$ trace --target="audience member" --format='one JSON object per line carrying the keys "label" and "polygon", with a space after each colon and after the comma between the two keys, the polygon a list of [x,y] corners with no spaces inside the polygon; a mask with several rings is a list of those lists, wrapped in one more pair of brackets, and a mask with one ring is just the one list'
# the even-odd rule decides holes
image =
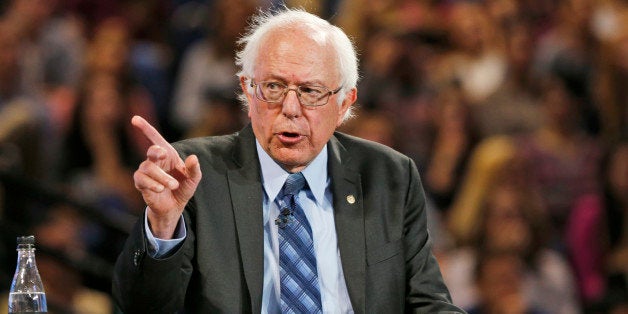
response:
{"label": "audience member", "polygon": [[135,79],[148,91],[155,108],[155,113],[161,125],[166,125],[169,115],[170,92],[172,79],[170,74],[173,64],[173,53],[167,43],[167,24],[162,22],[167,18],[168,0],[121,0],[121,14],[128,23],[129,37],[129,67]]}
{"label": "audience member", "polygon": [[207,96],[211,93],[231,94],[234,98],[237,93],[238,84],[235,78],[237,70],[234,64],[237,38],[244,32],[248,18],[254,13],[254,4],[251,0],[237,2],[226,0],[220,0],[212,5],[211,17],[207,23],[210,23],[210,34],[205,38],[191,45],[185,52],[177,75],[175,89],[173,93],[172,113],[171,122],[184,134],[208,121],[202,118],[210,115],[213,108],[208,105]]}
{"label": "audience member", "polygon": [[557,2],[557,8],[553,25],[541,35],[538,39],[533,68],[537,73],[537,79],[542,79],[548,75],[557,75],[562,79],[566,89],[570,91],[572,100],[575,106],[574,110],[578,113],[578,124],[581,129],[590,134],[598,134],[600,130],[599,119],[599,113],[593,104],[591,88],[593,75],[594,45],[590,22],[592,11],[592,1],[568,0]]}
{"label": "audience member", "polygon": [[133,184],[123,179],[132,173],[129,167],[137,162],[139,155],[136,150],[146,147],[146,143],[136,141],[131,131],[124,123],[125,119],[134,113],[133,109],[125,98],[124,93],[113,78],[104,73],[88,78],[76,111],[73,123],[73,128],[68,136],[64,152],[63,179],[72,184],[76,189],[75,194],[86,200],[97,199],[105,195],[117,198],[122,202],[122,208],[126,210],[140,204],[136,194],[132,192],[134,188]]}
{"label": "audience member", "polygon": [[230,90],[215,90],[213,91],[207,91],[203,101],[203,106],[209,110],[203,110],[198,124],[194,127],[190,127],[188,131],[184,136],[188,138],[193,137],[228,134],[238,131],[243,127],[246,119],[246,112],[242,109],[241,105],[238,101],[236,95]]}
{"label": "audience member", "polygon": [[[531,26],[522,21],[520,17],[512,17],[507,21],[502,21],[503,27],[504,52],[508,62],[504,80],[491,95],[486,98],[481,104],[473,107],[473,119],[479,128],[479,132],[482,137],[504,134],[514,135],[523,134],[536,130],[541,125],[540,109],[534,91],[534,84],[531,72],[531,62],[533,50],[528,48],[534,44]],[[494,1],[498,2],[509,2],[507,1]]]}
{"label": "audience member", "polygon": [[615,147],[610,157],[606,174],[605,188],[605,209],[606,219],[610,249],[607,259],[606,272],[609,282],[609,289],[623,289],[624,295],[628,294],[628,283],[626,279],[628,274],[628,142],[624,141]]}
{"label": "audience member", "polygon": [[598,59],[598,64],[595,75],[597,79],[594,83],[596,103],[599,106],[603,139],[608,142],[612,142],[628,136],[628,90],[625,86],[628,79],[628,6],[620,1],[615,0],[602,1],[593,16],[594,32],[600,42]]}
{"label": "audience member", "polygon": [[426,190],[432,197],[438,209],[447,212],[460,186],[461,180],[466,169],[468,159],[476,145],[477,137],[477,130],[470,114],[470,108],[464,99],[460,89],[454,86],[440,90],[435,101],[437,106],[434,121],[435,134],[430,151],[430,156],[424,176]]}
{"label": "audience member", "polygon": [[56,12],[58,1],[32,0],[10,0],[2,17],[3,22],[20,38],[17,44],[20,50],[19,58],[21,67],[21,73],[19,82],[23,91],[33,96],[43,97],[46,85],[76,87],[81,78],[82,70],[82,58],[84,40],[79,21],[73,15]]}
{"label": "audience member", "polygon": [[541,191],[548,210],[554,231],[553,245],[560,250],[564,250],[565,240],[565,226],[576,199],[584,194],[600,192],[598,165],[601,157],[602,148],[597,140],[586,133],[579,123],[580,119],[580,113],[577,108],[577,100],[570,89],[562,79],[552,76],[542,83],[542,95],[541,104],[543,112],[544,124],[535,132],[517,139],[518,154],[526,164],[526,168],[532,179],[531,183]]}
{"label": "audience member", "polygon": [[510,252],[485,252],[480,258],[473,272],[474,280],[478,288],[479,304],[467,310],[469,314],[531,314],[552,313],[538,309],[525,298],[524,292],[525,270],[525,263],[520,255]]}
{"label": "audience member", "polygon": [[[511,137],[503,136],[497,136],[482,140],[471,153],[466,171],[462,178],[459,189],[454,198],[447,215],[447,224],[452,236],[459,245],[464,245],[469,244],[472,237],[473,229],[476,223],[481,220],[481,211],[482,205],[488,194],[490,187],[494,186],[499,174],[500,170],[504,168],[506,164],[512,163],[516,160],[515,155],[516,148]],[[518,174],[510,174],[515,180]]]}
{"label": "audience member", "polygon": [[44,120],[41,111],[43,107],[37,99],[25,93],[20,85],[21,69],[19,61],[20,51],[18,43],[20,37],[5,23],[0,21],[0,156],[6,169],[33,177],[41,176],[44,171],[41,163]]}
{"label": "audience member", "polygon": [[[508,165],[499,169],[497,178],[489,188],[482,203],[481,211],[475,220],[470,222],[475,228],[472,235],[470,244],[447,253],[443,269],[445,281],[450,289],[454,303],[469,309],[483,305],[485,288],[481,279],[478,286],[474,286],[472,275],[475,267],[482,267],[480,263],[485,254],[502,253],[509,253],[521,260],[521,296],[523,303],[546,313],[577,313],[579,305],[577,301],[573,275],[565,258],[547,246],[545,237],[547,233],[547,222],[540,198],[532,188],[519,182],[514,181],[509,177],[514,171]],[[494,269],[486,268],[481,273],[480,279],[500,278],[493,271],[499,272],[499,268]]]}
{"label": "audience member", "polygon": [[447,13],[448,31],[453,49],[449,53],[440,68],[442,77],[447,81],[455,81],[459,83],[466,100],[472,105],[479,106],[505,82],[508,66],[504,46],[504,37],[500,34],[503,30],[496,25],[489,15],[486,9],[482,4],[475,2],[459,1],[452,4]]}
{"label": "audience member", "polygon": [[[25,92],[20,84],[22,74],[19,59],[20,53],[19,36],[5,23],[0,20],[0,174],[0,178],[4,178],[8,175],[30,180],[43,178],[47,171],[44,161],[44,133],[46,117],[43,113],[43,106],[39,99]],[[3,179],[0,183],[0,194],[2,194],[0,208],[0,219],[16,223],[29,224],[37,214],[30,206],[29,193],[16,187],[15,183]],[[9,252],[14,249],[14,241],[4,241]]]}
{"label": "audience member", "polygon": [[578,281],[580,295],[585,306],[593,307],[607,295],[624,294],[628,293],[625,277],[628,272],[628,234],[625,230],[628,226],[627,214],[628,204],[628,144],[625,140],[615,144],[601,161],[601,177],[602,193],[591,193],[583,195],[575,200],[572,212],[568,220],[566,237],[568,250]]}

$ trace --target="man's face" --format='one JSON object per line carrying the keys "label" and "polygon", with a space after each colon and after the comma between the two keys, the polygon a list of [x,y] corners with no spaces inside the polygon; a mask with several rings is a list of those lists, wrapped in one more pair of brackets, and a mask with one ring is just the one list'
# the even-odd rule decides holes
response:
{"label": "man's face", "polygon": [[[295,91],[288,91],[282,103],[269,103],[256,99],[254,92],[248,93],[246,78],[241,78],[241,86],[248,100],[249,106],[248,114],[257,140],[268,154],[288,171],[297,172],[306,167],[318,154],[340,124],[346,111],[356,98],[356,89],[349,91],[340,107],[336,100],[339,94],[331,95],[326,105],[310,108],[301,106]],[[324,47],[307,37],[303,31],[287,30],[289,31],[271,31],[262,43],[252,79],[258,82],[271,80],[280,82],[293,88],[299,85],[311,84],[324,86],[330,90],[338,89],[341,80],[337,68],[336,55],[331,47]]]}

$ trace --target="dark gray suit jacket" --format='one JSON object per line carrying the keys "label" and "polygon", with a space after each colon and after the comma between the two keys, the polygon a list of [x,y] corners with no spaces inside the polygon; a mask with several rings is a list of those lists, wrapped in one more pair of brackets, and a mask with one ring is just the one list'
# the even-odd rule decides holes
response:
{"label": "dark gray suit jacket", "polygon": [[[179,249],[165,259],[154,259],[148,256],[142,218],[138,221],[117,261],[113,284],[113,293],[117,303],[125,313],[173,313],[185,306],[187,313],[257,313],[261,311],[263,276],[263,232],[262,215],[263,189],[252,127],[248,126],[234,135],[184,140],[174,145],[183,157],[195,153],[199,159],[203,177],[195,194],[184,211],[188,235]],[[427,228],[424,194],[416,166],[411,160],[387,147],[336,132],[328,144],[328,169],[332,187],[335,222],[343,270],[354,313],[430,313],[463,312],[451,304],[447,289],[443,283],[438,265],[432,254]],[[351,194],[356,202],[347,201]]]}

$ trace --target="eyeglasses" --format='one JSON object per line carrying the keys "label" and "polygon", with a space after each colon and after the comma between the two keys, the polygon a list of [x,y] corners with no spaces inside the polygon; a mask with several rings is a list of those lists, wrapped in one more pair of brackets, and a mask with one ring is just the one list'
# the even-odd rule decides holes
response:
{"label": "eyeglasses", "polygon": [[295,91],[301,104],[306,107],[316,107],[326,105],[331,95],[338,93],[341,90],[342,86],[341,86],[334,90],[330,90],[324,86],[312,85],[300,85],[295,88],[289,88],[286,84],[276,81],[265,81],[257,83],[251,80],[250,86],[255,88],[255,95],[258,100],[270,103],[282,103],[286,94],[291,90]]}

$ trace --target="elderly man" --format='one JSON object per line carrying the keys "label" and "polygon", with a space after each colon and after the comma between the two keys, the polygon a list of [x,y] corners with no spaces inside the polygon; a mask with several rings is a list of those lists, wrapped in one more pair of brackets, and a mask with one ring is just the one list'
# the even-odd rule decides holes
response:
{"label": "elderly man", "polygon": [[124,313],[170,313],[183,309],[188,313],[340,313],[463,312],[452,305],[431,248],[426,223],[425,200],[417,169],[411,160],[387,147],[336,132],[336,128],[349,116],[351,105],[356,101],[357,61],[351,42],[341,30],[316,16],[298,10],[286,10],[257,17],[251,31],[241,41],[245,47],[238,53],[239,77],[251,124],[236,134],[186,140],[170,145],[141,117],[131,120],[154,144],[134,175],[135,184],[147,204],[146,215],[138,222],[117,262],[113,286],[114,296]]}

